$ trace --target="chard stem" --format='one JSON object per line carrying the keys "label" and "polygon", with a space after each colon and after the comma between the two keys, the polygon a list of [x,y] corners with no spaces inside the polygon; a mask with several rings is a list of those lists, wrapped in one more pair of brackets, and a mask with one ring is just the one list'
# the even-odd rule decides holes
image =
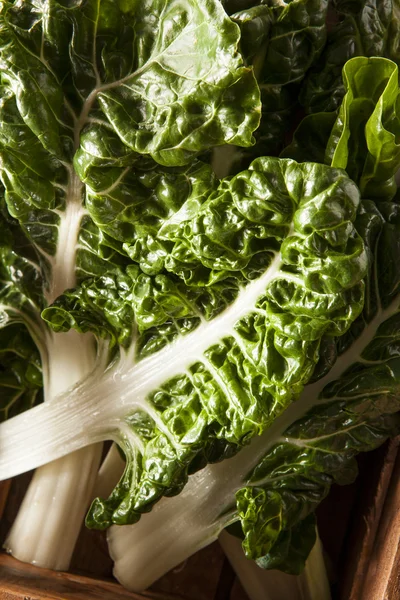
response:
{"label": "chard stem", "polygon": [[[43,466],[36,470],[15,520],[4,545],[7,551],[21,561],[56,570],[67,570],[69,565],[91,496],[102,452],[102,444],[97,444],[82,449]],[[67,333],[53,334],[48,341],[48,353],[44,361],[45,407],[62,391],[79,380],[93,368],[94,358],[93,338],[72,331]],[[26,442],[26,436],[22,436],[22,440]]]}
{"label": "chard stem", "polygon": [[98,444],[80,450],[36,470],[20,509],[4,545],[5,550],[21,561],[56,570],[67,570],[69,566],[79,532],[83,523],[86,510],[92,497],[92,491],[101,455],[102,445]]}
{"label": "chard stem", "polygon": [[122,458],[119,452],[116,444],[113,444],[102,464],[98,473],[93,492],[93,497],[98,497],[105,498],[109,496],[121,477],[125,467],[125,462]]}

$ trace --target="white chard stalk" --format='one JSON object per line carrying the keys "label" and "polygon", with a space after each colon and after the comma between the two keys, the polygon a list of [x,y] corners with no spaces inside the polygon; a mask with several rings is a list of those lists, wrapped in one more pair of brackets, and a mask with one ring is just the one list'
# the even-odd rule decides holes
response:
{"label": "white chard stalk", "polygon": [[125,467],[125,462],[122,458],[116,444],[113,444],[106,456],[98,472],[93,492],[93,497],[100,497],[104,498],[109,496],[121,477]]}
{"label": "white chard stalk", "polygon": [[36,470],[23,502],[5,543],[6,550],[21,561],[56,570],[67,570],[72,556],[88,505],[92,497],[92,490],[101,454],[102,445],[98,444],[78,451],[42,467]]}
{"label": "white chard stalk", "polygon": [[[67,570],[90,502],[101,458],[102,443],[87,447],[40,467],[34,474],[16,518],[4,544],[5,550],[21,561],[56,570]],[[40,348],[43,372],[44,400],[48,402],[86,376],[93,370],[96,360],[96,351],[93,336],[72,331],[65,333],[47,332],[45,347]],[[46,297],[50,305],[64,290],[76,285],[76,250],[81,222],[84,211],[82,204],[83,188],[71,165],[68,169],[69,181],[66,198],[66,209],[60,216],[57,250],[54,257],[45,255],[51,266],[52,275]]]}
{"label": "white chard stalk", "polygon": [[309,556],[303,573],[299,578],[299,583],[302,594],[302,599],[309,600],[330,600],[331,597],[330,588],[327,572],[324,559],[324,553],[322,544],[317,530],[317,537],[316,542]]}
{"label": "white chard stalk", "polygon": [[[71,559],[87,508],[92,498],[92,492],[102,452],[102,444],[95,444],[52,462],[36,470],[30,484],[16,518],[4,544],[5,550],[21,561],[56,570],[68,570]],[[46,400],[78,381],[92,369],[94,360],[93,341],[90,336],[84,336],[73,331],[66,333],[54,334],[49,359],[48,379],[46,387]]]}

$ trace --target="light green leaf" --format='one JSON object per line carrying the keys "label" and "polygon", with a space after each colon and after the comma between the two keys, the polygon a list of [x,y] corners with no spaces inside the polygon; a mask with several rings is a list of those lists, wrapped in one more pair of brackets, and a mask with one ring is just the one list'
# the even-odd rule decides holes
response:
{"label": "light green leaf", "polygon": [[394,176],[400,165],[400,145],[397,140],[400,133],[400,97],[398,83],[398,67],[388,59],[358,57],[345,64],[343,75],[347,91],[340,109],[337,120],[332,130],[327,147],[325,161],[335,167],[345,168],[350,176],[358,183],[362,196],[366,198],[391,199],[396,191]]}

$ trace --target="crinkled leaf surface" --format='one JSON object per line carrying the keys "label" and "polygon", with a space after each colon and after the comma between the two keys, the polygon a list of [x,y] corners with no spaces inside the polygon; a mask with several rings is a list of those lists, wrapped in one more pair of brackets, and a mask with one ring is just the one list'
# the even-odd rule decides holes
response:
{"label": "crinkled leaf surface", "polygon": [[90,191],[78,168],[79,153],[89,146],[94,159],[108,167],[109,188],[115,184],[114,174],[120,168],[141,168],[144,174],[159,164],[180,165],[192,161],[197,154],[219,144],[251,145],[260,114],[259,91],[251,70],[245,67],[238,51],[239,28],[228,18],[217,0],[160,2],[85,0],[69,3],[54,1],[16,1],[2,2],[0,9],[0,176],[4,189],[1,253],[0,311],[3,326],[16,320],[24,322],[40,350],[42,362],[48,364],[53,354],[51,347],[60,345],[40,317],[41,310],[61,293],[86,278],[97,276],[114,267],[124,268],[130,261],[124,246],[130,236],[118,238],[97,227],[84,205]]}
{"label": "crinkled leaf surface", "polygon": [[[248,555],[258,559],[260,566],[271,568],[278,566],[291,573],[298,573],[310,549],[305,533],[310,527],[308,520],[317,505],[328,492],[332,483],[347,484],[357,476],[357,468],[354,457],[358,452],[374,448],[388,437],[397,434],[400,428],[398,395],[400,367],[398,363],[400,298],[398,261],[387,260],[387,256],[397,256],[400,238],[399,203],[385,200],[391,194],[381,181],[381,165],[392,179],[399,166],[393,151],[386,157],[384,149],[375,151],[375,168],[370,170],[369,187],[364,185],[364,193],[375,191],[376,201],[363,200],[356,221],[356,227],[366,246],[369,268],[365,279],[366,293],[363,312],[341,338],[323,339],[320,349],[320,358],[313,375],[313,381],[305,389],[295,408],[290,407],[282,416],[282,425],[276,424],[278,441],[258,464],[251,476],[252,485],[239,491],[237,495],[238,509],[244,536],[244,549]],[[346,80],[348,91],[355,87],[355,94],[346,95],[341,110],[346,111],[346,118],[338,116],[333,131],[341,125],[346,154],[336,147],[343,159],[342,165],[360,182],[371,162],[368,148],[376,149],[378,138],[383,145],[388,138],[394,145],[396,137],[384,127],[385,121],[394,132],[398,124],[396,105],[398,91],[396,66],[388,60],[356,58],[346,65],[355,76]],[[309,132],[318,127],[322,133],[335,114],[320,113],[306,117],[296,133],[294,142],[286,151],[311,156],[317,151],[322,162],[323,141],[315,149],[309,141]],[[362,81],[369,84],[370,92],[362,110],[349,108]],[[311,410],[303,418],[286,427],[294,417],[311,406]],[[370,94],[375,75],[377,94]],[[368,125],[371,115],[375,115],[374,128]],[[351,165],[358,162],[363,166],[357,169]],[[264,529],[263,523],[269,523],[269,529]],[[275,498],[271,506],[269,497]]]}
{"label": "crinkled leaf surface", "polygon": [[[400,274],[398,261],[388,261],[387,256],[398,254],[400,235],[400,206],[398,202],[381,201],[378,206],[373,201],[363,200],[355,224],[365,244],[368,257],[368,272],[365,278],[366,294],[363,311],[344,335],[338,338],[322,338],[318,364],[313,375],[313,381],[306,385],[298,400],[287,407],[261,437],[255,438],[235,456],[222,464],[210,465],[204,470],[192,476],[178,499],[161,503],[155,507],[157,523],[166,523],[165,529],[177,535],[189,520],[197,536],[192,544],[199,548],[204,540],[215,539],[223,527],[240,522],[244,551],[263,568],[278,568],[293,574],[301,572],[315,538],[313,513],[334,482],[341,485],[351,483],[358,473],[355,455],[362,451],[372,450],[400,431],[399,377],[400,373]],[[144,531],[151,535],[145,518],[122,537],[126,548],[128,542],[138,549],[138,556],[144,549],[141,542]],[[119,551],[120,528],[112,528],[110,539],[113,552]],[[129,582],[129,575],[124,575],[125,582]],[[179,505],[185,517],[183,523]]]}
{"label": "crinkled leaf surface", "polygon": [[[127,348],[128,356],[136,356],[137,366],[129,369],[131,403],[122,402],[118,439],[128,458],[126,474],[109,500],[95,503],[88,521],[92,526],[105,527],[112,522],[123,523],[134,521],[162,495],[177,494],[186,482],[188,473],[207,463],[235,452],[252,437],[268,428],[278,415],[298,396],[316,364],[321,337],[343,334],[362,308],[366,257],[363,244],[352,226],[358,207],[358,190],[342,171],[315,164],[299,165],[293,161],[265,158],[256,160],[249,170],[216,184],[213,177],[206,195],[203,174],[179,210],[166,214],[157,239],[163,242],[165,254],[159,274],[145,275],[136,266],[83,283],[80,287],[62,296],[42,314],[58,332],[72,327],[110,338]],[[116,212],[112,227],[125,223],[123,213]],[[127,368],[123,358],[121,369]]]}
{"label": "crinkled leaf surface", "polygon": [[[398,255],[400,235],[399,204],[397,200],[389,201],[382,196],[362,201],[355,223],[357,230],[364,242],[368,260],[368,270],[364,280],[366,292],[362,313],[341,337],[324,336],[321,341],[318,361],[310,381],[296,402],[289,405],[259,439],[254,438],[247,447],[222,465],[213,465],[191,478],[180,499],[181,507],[193,494],[198,500],[190,516],[198,534],[197,542],[206,539],[215,539],[222,527],[240,521],[244,551],[264,568],[279,568],[295,574],[302,569],[314,540],[313,512],[333,483],[345,484],[353,481],[357,474],[355,455],[361,451],[371,450],[400,431],[399,410],[399,343],[400,274],[398,261],[387,258]],[[388,129],[396,127],[396,112],[392,97],[384,91],[391,83],[392,63],[381,60],[380,83],[375,85],[381,92],[373,96],[375,105],[368,104],[362,115],[362,127],[354,125],[360,122],[360,112],[348,110],[346,141],[353,150],[346,155],[351,163],[356,153],[361,164],[368,164],[370,128],[366,124],[373,113],[382,121],[377,130],[386,130],[385,119],[389,120]],[[307,117],[297,133],[297,138],[291,148],[307,159],[312,151],[321,162],[325,159],[324,149],[336,119],[334,113]],[[368,74],[369,67],[376,68],[378,61],[355,59],[348,64],[360,65],[357,84],[374,81]],[[168,526],[178,532],[180,515],[176,519],[166,504],[161,503],[156,509],[158,519],[171,519]],[[130,531],[129,542],[140,546],[141,522]],[[313,147],[310,136],[306,135],[313,125],[322,132],[317,147]],[[380,179],[379,158],[385,154],[377,152],[378,159],[370,181],[378,188]],[[119,529],[113,529],[111,537],[112,549],[117,550]],[[389,161],[387,175],[393,176],[399,164]],[[214,510],[210,512],[209,497],[215,502]],[[356,175],[360,180],[365,169],[359,169]],[[210,485],[204,493],[205,481]],[[381,184],[382,191],[386,194],[387,189]],[[348,80],[349,90],[353,84]]]}
{"label": "crinkled leaf surface", "polygon": [[[155,165],[153,159],[173,165],[189,162],[196,153],[218,144],[229,143],[249,145],[259,119],[258,90],[251,71],[243,66],[236,48],[240,31],[227,17],[217,1],[197,2],[147,2],[117,2],[82,0],[68,7],[58,2],[6,2],[1,5],[0,66],[3,81],[0,122],[1,177],[6,190],[6,202],[10,214],[19,221],[52,270],[47,276],[48,296],[53,299],[76,280],[76,262],[83,275],[98,273],[98,255],[114,256],[119,263],[120,246],[111,245],[86,221],[83,225],[81,249],[88,251],[82,259],[75,254],[82,220],[85,187],[74,170],[72,163],[75,153],[86,140],[97,159],[107,156],[109,166],[141,165],[145,169]],[[93,244],[100,247],[92,252]]]}
{"label": "crinkled leaf surface", "polygon": [[[167,164],[181,164],[189,161],[193,153],[221,143],[252,144],[251,133],[258,121],[257,89],[251,71],[244,68],[236,48],[239,38],[239,29],[226,16],[218,1],[196,2],[175,0],[166,4],[158,0],[117,2],[81,0],[68,7],[55,1],[48,3],[4,3],[2,8],[3,36],[2,66],[8,86],[16,96],[17,106],[24,120],[46,149],[54,156],[66,158],[72,153],[71,133],[78,134],[85,125],[95,129],[99,122],[115,131],[130,152],[151,155],[156,161]],[[37,103],[42,107],[42,111],[32,110]]]}
{"label": "crinkled leaf surface", "polygon": [[[273,568],[275,556],[274,544],[281,545],[281,536],[296,535],[296,530],[328,492],[331,483],[348,484],[357,476],[357,466],[354,457],[358,452],[373,449],[400,430],[399,392],[400,306],[399,270],[397,264],[386,269],[388,252],[397,253],[400,237],[399,203],[379,202],[379,211],[373,202],[365,200],[356,222],[358,230],[366,242],[369,255],[369,267],[365,307],[362,314],[343,337],[328,343],[335,356],[334,366],[327,370],[325,376],[305,388],[297,407],[315,405],[306,415],[283,431],[278,441],[258,464],[250,478],[252,485],[237,493],[238,508],[245,536],[244,547],[247,554],[257,558],[266,551],[267,559],[260,558],[261,566]],[[283,568],[289,572],[297,572],[295,563],[288,553]],[[270,521],[274,535],[265,531],[263,525]],[[303,560],[308,555],[307,545],[304,541],[302,549]],[[267,500],[268,494],[274,497],[275,508]],[[279,518],[273,529],[272,520]]]}
{"label": "crinkled leaf surface", "polygon": [[[193,475],[179,497],[160,502],[153,510],[159,527],[156,535],[173,532],[175,536],[183,535],[187,522],[191,523],[194,538],[191,547],[199,549],[206,540],[215,539],[223,527],[241,524],[243,547],[248,556],[256,559],[261,568],[280,568],[290,573],[300,573],[315,539],[313,512],[333,483],[348,484],[357,476],[356,454],[361,451],[372,450],[400,431],[399,372],[400,324],[400,277],[398,261],[387,261],[389,253],[397,255],[400,236],[399,202],[382,201],[378,206],[373,201],[363,200],[355,224],[365,243],[368,256],[368,272],[366,278],[366,297],[363,311],[345,334],[338,338],[322,338],[319,359],[311,382],[305,387],[298,400],[287,407],[261,437],[256,437],[236,455],[223,463],[212,465]],[[126,584],[133,585],[130,575],[121,571],[121,550],[129,544],[136,549],[135,556],[139,565],[154,523],[149,516],[125,532],[120,528],[113,527],[110,534],[111,549],[117,558],[116,572]]]}
{"label": "crinkled leaf surface", "polygon": [[276,154],[282,149],[285,135],[291,127],[291,123],[298,107],[299,84],[321,53],[326,41],[326,18],[328,4],[327,0],[294,0],[288,3],[271,2],[259,3],[253,2],[251,6],[240,7],[231,17],[241,27],[241,51],[248,63],[253,65],[261,91],[262,115],[260,126],[255,134],[257,144],[248,150],[239,150],[234,162],[246,167],[256,156]]}

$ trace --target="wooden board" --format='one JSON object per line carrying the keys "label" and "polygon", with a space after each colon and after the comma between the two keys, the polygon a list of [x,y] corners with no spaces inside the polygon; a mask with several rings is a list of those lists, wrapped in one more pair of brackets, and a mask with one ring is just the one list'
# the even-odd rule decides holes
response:
{"label": "wooden board", "polygon": [[11,485],[11,480],[8,480],[0,482],[0,521],[1,519],[5,509],[7,500]]}
{"label": "wooden board", "polygon": [[154,592],[140,595],[125,591],[121,586],[115,583],[67,573],[56,572],[19,562],[4,554],[0,554],[0,596],[1,600],[109,600],[142,600],[146,599],[159,600],[181,600],[178,595],[171,596]]}
{"label": "wooden board", "polygon": [[[398,439],[397,443],[396,454],[393,458],[390,478],[388,483],[383,505],[379,513],[374,514],[374,526],[375,534],[369,555],[368,566],[365,571],[364,582],[360,596],[364,600],[382,599],[387,600],[399,600],[400,596],[400,456]],[[387,462],[381,472],[381,478],[384,478],[387,470]]]}
{"label": "wooden board", "polygon": [[340,600],[400,600],[400,437],[392,440],[374,452],[363,456],[364,467],[358,480],[358,497],[354,503],[341,558],[339,594]]}

